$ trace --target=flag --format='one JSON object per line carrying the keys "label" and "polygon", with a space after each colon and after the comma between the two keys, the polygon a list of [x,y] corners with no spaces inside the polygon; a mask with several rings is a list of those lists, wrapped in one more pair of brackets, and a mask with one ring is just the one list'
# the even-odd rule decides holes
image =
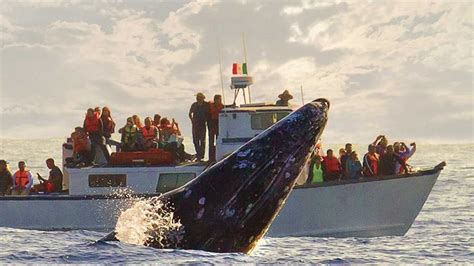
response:
{"label": "flag", "polygon": [[238,63],[234,63],[233,66],[232,73],[235,75],[243,74],[246,75],[248,74],[247,69],[247,63],[241,63],[243,64]]}

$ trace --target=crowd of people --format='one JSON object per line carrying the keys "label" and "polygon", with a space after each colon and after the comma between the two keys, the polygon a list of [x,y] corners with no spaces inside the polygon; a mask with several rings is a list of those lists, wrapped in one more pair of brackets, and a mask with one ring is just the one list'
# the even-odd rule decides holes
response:
{"label": "crowd of people", "polygon": [[62,192],[63,175],[60,169],[55,164],[54,159],[50,158],[46,160],[46,165],[50,170],[48,179],[43,178],[40,174],[36,173],[40,184],[33,185],[33,176],[27,166],[26,162],[22,161],[18,162],[18,170],[12,174],[8,164],[5,160],[0,160],[0,196],[6,195],[23,196],[28,195],[32,192],[37,193],[39,192],[46,193]]}
{"label": "crowd of people", "polygon": [[390,145],[387,139],[384,135],[379,135],[375,141],[368,146],[368,150],[360,162],[358,153],[354,151],[351,143],[347,143],[344,148],[339,149],[339,157],[337,157],[332,149],[328,149],[325,156],[322,155],[322,150],[319,142],[312,156],[307,183],[318,183],[330,181],[345,180],[354,180],[363,177],[369,177],[386,176],[402,174],[409,172],[407,161],[416,152],[416,143],[411,143],[409,148],[404,142],[396,142]]}
{"label": "crowd of people", "polygon": [[143,124],[139,116],[135,115],[127,118],[125,125],[118,130],[121,135],[121,141],[118,142],[111,139],[112,134],[115,132],[116,124],[111,115],[111,110],[107,107],[103,107],[102,110],[98,107],[88,109],[82,127],[76,127],[71,136],[73,144],[73,158],[67,162],[71,166],[85,166],[93,164],[96,153],[99,149],[103,153],[106,161],[111,157],[106,145],[114,145],[117,151],[127,152],[142,151],[146,151],[159,148],[170,152],[174,157],[176,162],[191,161],[197,160],[199,163],[204,159],[206,143],[206,133],[208,130],[209,148],[209,162],[215,161],[215,146],[218,133],[218,116],[220,111],[224,108],[221,95],[214,95],[214,101],[206,102],[204,93],[196,93],[196,101],[190,106],[189,115],[192,125],[192,129],[193,143],[196,151],[196,155],[192,155],[185,152],[182,135],[178,124],[174,118],[170,120],[166,117],[156,114],[152,117],[146,117]]}

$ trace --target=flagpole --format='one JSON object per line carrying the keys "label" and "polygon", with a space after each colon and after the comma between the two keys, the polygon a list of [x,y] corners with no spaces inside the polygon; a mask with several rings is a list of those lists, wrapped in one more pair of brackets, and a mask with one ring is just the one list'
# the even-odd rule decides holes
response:
{"label": "flagpole", "polygon": [[220,74],[220,78],[222,94],[222,98],[224,106],[225,106],[226,102],[225,101],[225,95],[224,91],[223,76],[222,68],[221,55],[221,51],[219,37],[217,37],[218,52],[219,68]]}
{"label": "flagpole", "polygon": [[[247,52],[246,50],[245,35],[243,31],[242,34],[243,49],[244,55],[244,62],[246,63],[247,71],[247,75],[248,77],[249,69],[247,61]],[[250,85],[246,88],[248,89],[249,102],[251,105],[251,100]],[[244,94],[244,100],[245,98],[245,93]],[[245,90],[243,91],[245,92]]]}

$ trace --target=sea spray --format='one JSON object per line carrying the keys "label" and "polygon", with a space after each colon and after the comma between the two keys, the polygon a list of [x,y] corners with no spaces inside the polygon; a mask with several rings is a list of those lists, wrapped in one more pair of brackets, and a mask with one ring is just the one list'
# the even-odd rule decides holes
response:
{"label": "sea spray", "polygon": [[156,198],[142,199],[138,201],[130,208],[122,212],[117,222],[115,230],[117,239],[125,243],[141,245],[148,245],[152,244],[161,248],[176,248],[178,244],[182,239],[185,230],[179,220],[175,219],[172,207],[168,206],[160,200]]}

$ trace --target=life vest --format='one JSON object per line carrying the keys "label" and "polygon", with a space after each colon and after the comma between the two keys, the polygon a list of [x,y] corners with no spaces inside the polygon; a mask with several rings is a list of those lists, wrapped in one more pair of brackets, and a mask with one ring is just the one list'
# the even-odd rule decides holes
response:
{"label": "life vest", "polygon": [[114,124],[112,119],[110,118],[112,117],[104,117],[102,118],[101,119],[103,124],[104,132],[105,132],[109,135],[112,135],[110,134],[114,133]]}
{"label": "life vest", "polygon": [[100,118],[96,115],[92,116],[94,117],[90,117],[86,116],[84,123],[86,132],[90,133],[99,132],[100,122]]}
{"label": "life vest", "polygon": [[28,174],[28,170],[25,169],[22,173],[19,169],[14,175],[15,177],[15,186],[19,186],[26,187],[26,186],[29,182]]}
{"label": "life vest", "polygon": [[378,175],[379,172],[378,167],[379,159],[377,154],[371,154],[367,153],[364,157],[364,175],[367,176],[374,176]]}
{"label": "life vest", "polygon": [[76,152],[80,152],[86,150],[87,150],[88,140],[87,136],[85,135],[81,136],[83,137],[79,136],[74,138],[73,141],[73,151]]}
{"label": "life vest", "polygon": [[177,129],[170,124],[162,124],[160,125],[161,129],[160,133],[162,141],[168,142],[169,139],[171,135],[176,134],[177,136]]}
{"label": "life vest", "polygon": [[138,128],[134,125],[132,126],[126,126],[123,131],[124,136],[124,140],[123,140],[125,144],[133,144],[135,141],[135,137],[138,131]]}
{"label": "life vest", "polygon": [[311,174],[312,174],[311,182],[314,183],[319,183],[323,182],[323,177],[322,164],[320,164],[319,168],[315,165],[317,164],[313,164],[312,170]]}
{"label": "life vest", "polygon": [[217,105],[213,102],[209,102],[210,110],[210,116],[211,120],[218,120],[219,113],[224,107],[224,105],[223,104],[219,104],[216,106]]}
{"label": "life vest", "polygon": [[340,164],[337,158],[336,157],[332,157],[330,160],[328,157],[324,157],[323,163],[325,167],[326,172],[331,173],[338,173],[341,171],[340,166]]}
{"label": "life vest", "polygon": [[142,127],[141,130],[141,132],[145,141],[154,139],[155,137],[155,133],[156,127],[154,126],[150,126],[150,127],[148,130],[146,127]]}

